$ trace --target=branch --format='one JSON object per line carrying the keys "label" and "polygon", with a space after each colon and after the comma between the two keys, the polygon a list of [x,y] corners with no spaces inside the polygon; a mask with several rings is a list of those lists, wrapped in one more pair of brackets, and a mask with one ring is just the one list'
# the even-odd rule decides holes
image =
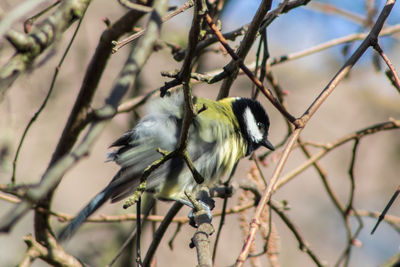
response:
{"label": "branch", "polygon": [[329,14],[339,15],[347,19],[355,22],[361,25],[365,25],[366,18],[363,17],[356,13],[343,9],[339,8],[332,4],[330,4],[319,2],[310,2],[312,3],[308,6],[312,9],[317,10],[324,13]]}
{"label": "branch", "polygon": [[262,82],[255,77],[251,70],[248,69],[244,64],[242,60],[233,50],[228,44],[226,40],[222,35],[213,22],[211,17],[206,13],[206,20],[210,27],[221,43],[231,56],[239,66],[252,81],[259,89],[270,101],[281,113],[289,122],[295,123],[296,119],[288,112],[272,94],[268,89],[263,86]]}
{"label": "branch", "polygon": [[[272,0],[263,0],[260,5],[250,24],[244,37],[240,44],[240,45],[237,51],[237,56],[242,60],[244,60],[252,45],[258,33],[260,27],[266,14],[271,7]],[[237,59],[233,59],[226,67],[227,71],[229,75],[223,82],[220,90],[218,95],[218,99],[226,98],[229,94],[229,90],[233,82],[236,78],[238,70],[236,63]]]}
{"label": "branch", "polygon": [[386,55],[380,46],[378,42],[377,42],[373,44],[374,49],[376,50],[383,59],[387,65],[390,71],[390,77],[392,82],[394,86],[398,91],[400,94],[400,80],[394,67],[390,60]]}
{"label": "branch", "polygon": [[366,39],[363,41],[359,47],[347,61],[325,88],[304,113],[301,118],[298,119],[296,124],[297,128],[294,130],[286,144],[281,157],[273,173],[269,184],[263,194],[252,221],[247,239],[245,244],[236,262],[236,266],[243,266],[244,262],[247,258],[251,245],[255,239],[255,235],[259,227],[259,219],[265,206],[269,201],[277,183],[280,175],[288,157],[297,140],[302,129],[322,104],[333,91],[341,80],[348,74],[350,70],[378,36],[383,26],[393,7],[395,0],[387,0],[386,4],[376,22]]}
{"label": "branch", "polygon": [[204,210],[200,210],[195,212],[195,217],[194,217],[196,224],[198,227],[195,233],[192,238],[192,244],[196,247],[198,262],[198,266],[209,267],[213,266],[212,261],[212,257],[210,245],[210,236],[214,233],[214,229],[206,214]]}
{"label": "branch", "polygon": [[[115,53],[120,49],[131,42],[140,37],[145,33],[147,29],[145,28],[120,41],[114,41],[113,44],[113,53]],[[162,18],[163,23],[174,17],[179,14],[194,6],[193,0],[189,0],[191,1],[188,1],[183,5],[179,8]],[[130,1],[123,1],[129,3],[129,5],[133,5]],[[137,4],[133,4],[136,8]]]}
{"label": "branch", "polygon": [[400,193],[400,187],[399,185],[397,189],[391,198],[388,203],[385,207],[381,214],[379,215],[378,220],[373,228],[371,232],[371,236],[373,234],[379,225],[381,221],[385,219],[386,214]]}
{"label": "branch", "polygon": [[26,36],[27,41],[25,49],[16,53],[4,66],[0,68],[0,101],[1,103],[7,90],[12,84],[33,62],[40,54],[56,40],[77,20],[81,18],[91,1],[89,0],[66,0],[62,2],[57,10],[28,34]]}
{"label": "branch", "polygon": [[42,199],[54,189],[59,183],[66,172],[77,163],[79,159],[86,155],[97,138],[105,126],[106,122],[113,117],[122,98],[134,82],[139,71],[153,51],[153,45],[159,35],[160,19],[159,14],[163,14],[167,7],[167,1],[163,0],[159,0],[154,3],[155,10],[151,14],[148,26],[148,30],[137,46],[132,49],[127,61],[121,71],[106,102],[105,106],[96,112],[97,118],[100,120],[93,122],[88,132],[79,146],[72,152],[62,157],[48,168],[43,176],[39,187],[29,190],[27,194],[29,201],[25,201],[18,205],[14,212],[12,210],[0,224],[0,231],[8,232],[14,224],[17,221],[28,211],[32,204],[37,202]]}
{"label": "branch", "polygon": [[[306,161],[296,168],[289,173],[282,177],[281,176],[280,182],[276,184],[274,188],[274,192],[287,183],[299,174],[304,171],[309,167],[314,164],[329,152],[334,149],[348,142],[356,139],[360,139],[366,136],[382,131],[391,130],[400,128],[400,120],[396,121],[396,120],[389,121],[370,126],[350,134],[339,139],[335,141],[328,143],[324,145],[318,145],[324,149],[320,153],[315,154]],[[339,205],[341,207],[340,210],[345,210]]]}
{"label": "branch", "polygon": [[178,202],[175,202],[161,223],[153,237],[152,243],[151,243],[149,248],[143,261],[143,266],[150,266],[150,263],[156,251],[161,240],[174,217],[179,211],[182,207],[184,205]]}
{"label": "branch", "polygon": [[[268,62],[272,67],[272,65],[279,64],[291,60],[293,60],[307,56],[335,46],[341,44],[365,39],[369,35],[366,33],[356,33],[334,39],[317,45],[298,52],[293,53],[273,58]],[[380,37],[390,35],[399,31],[400,31],[400,24],[390,26],[383,29],[379,34]]]}
{"label": "branch", "polygon": [[17,161],[19,154],[26,136],[30,128],[37,119],[46,106],[47,103],[53,91],[58,74],[67,55],[72,45],[79,30],[82,20],[83,19],[80,19],[78,24],[71,39],[66,48],[64,53],[55,69],[51,83],[47,94],[41,105],[34,115],[30,120],[23,133],[17,148],[13,162],[13,166],[11,179],[11,183],[15,185]]}
{"label": "branch", "polygon": [[306,252],[317,266],[321,267],[327,265],[322,262],[321,261],[316,254],[312,251],[310,247],[296,226],[277,206],[270,202],[270,205],[272,208],[279,216],[284,222],[294,235],[297,241],[298,241],[299,247],[300,250]]}
{"label": "branch", "polygon": [[75,258],[66,253],[62,247],[57,244],[56,240],[53,237],[51,241],[51,246],[46,247],[41,244],[34,239],[32,235],[28,235],[23,238],[25,243],[29,247],[22,261],[18,266],[22,267],[26,267],[31,266],[33,259],[39,258],[43,260],[49,264],[55,266],[69,266],[74,267],[83,266],[82,263]]}
{"label": "branch", "polygon": [[12,10],[13,11],[7,12],[7,15],[2,18],[1,17],[0,30],[0,39],[9,31],[13,23],[17,21],[33,10],[39,5],[43,2],[45,2],[45,0],[28,0],[30,1],[25,1],[17,7]]}

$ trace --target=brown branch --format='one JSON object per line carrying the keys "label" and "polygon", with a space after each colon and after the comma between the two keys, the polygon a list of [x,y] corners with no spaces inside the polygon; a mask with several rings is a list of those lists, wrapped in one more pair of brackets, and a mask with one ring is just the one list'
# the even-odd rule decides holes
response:
{"label": "brown branch", "polygon": [[168,212],[167,214],[157,229],[157,230],[150,245],[145,257],[143,261],[143,266],[150,266],[150,263],[156,251],[161,240],[170,224],[175,216],[179,211],[182,207],[184,205],[178,202],[175,202]]}
{"label": "brown branch", "polygon": [[[281,178],[279,183],[277,183],[274,189],[274,192],[287,183],[299,174],[315,163],[319,160],[329,152],[338,147],[350,141],[363,138],[365,136],[373,134],[382,131],[391,130],[400,128],[400,120],[391,120],[389,121],[370,126],[350,134],[332,142],[325,144],[319,144],[318,147],[322,148],[322,151],[312,156],[306,161]],[[342,207],[340,210],[344,210]]]}
{"label": "brown branch", "polygon": [[372,29],[365,40],[361,44],[357,50],[352,55],[320,94],[309,107],[299,120],[297,120],[296,128],[290,137],[282,153],[282,155],[273,173],[269,184],[263,194],[252,221],[250,225],[249,235],[239,256],[236,262],[236,266],[243,266],[244,261],[246,260],[249,253],[250,247],[255,238],[255,235],[259,227],[259,219],[264,208],[270,199],[280,175],[281,172],[291,151],[294,146],[299,135],[302,129],[336,87],[341,80],[347,75],[353,66],[369,47],[378,36],[383,26],[393,7],[395,0],[387,0],[386,4]]}
{"label": "brown branch", "polygon": [[213,22],[211,17],[206,13],[206,20],[210,27],[221,43],[231,56],[245,73],[259,89],[270,101],[281,113],[288,121],[294,123],[296,120],[280,103],[272,94],[268,89],[263,86],[262,82],[255,77],[251,70],[246,67],[241,59],[233,50],[228,44],[226,40],[218,29]]}
{"label": "brown branch", "polygon": [[[244,36],[237,51],[237,56],[242,60],[244,60],[250,49],[258,33],[260,27],[266,14],[271,9],[272,0],[263,0],[260,4]],[[226,67],[227,71],[229,74],[223,82],[220,90],[218,95],[218,99],[224,98],[228,96],[230,88],[233,82],[236,78],[238,71],[237,63],[237,59],[233,58],[233,59]],[[210,16],[211,22],[207,19],[209,26],[212,21]]]}
{"label": "brown branch", "polygon": [[36,20],[56,6],[62,1],[60,0],[55,0],[54,2],[47,7],[40,11],[36,14],[32,16],[25,20],[23,24],[24,26],[24,31],[25,33],[29,33],[31,31],[33,24]]}
{"label": "brown branch", "polygon": [[61,246],[57,244],[56,240],[53,237],[51,240],[50,245],[44,246],[34,239],[32,235],[28,235],[23,238],[25,243],[29,247],[23,259],[18,266],[22,267],[26,267],[31,266],[32,261],[37,258],[39,258],[43,260],[49,264],[55,266],[75,266],[73,267],[83,266],[80,261],[68,254],[64,250]]}
{"label": "brown branch", "polygon": [[324,13],[329,14],[339,15],[345,18],[355,22],[361,25],[364,25],[366,20],[365,18],[356,13],[351,12],[347,10],[339,8],[332,4],[325,3],[319,2],[311,2],[309,6],[312,9],[317,10]]}
{"label": "brown branch", "polygon": [[1,103],[7,90],[12,84],[33,62],[39,55],[65,32],[76,20],[80,19],[91,1],[89,0],[64,0],[54,13],[41,23],[28,34],[26,35],[27,43],[22,51],[17,51],[9,61],[0,68],[0,101]]}
{"label": "brown branch", "polygon": [[398,91],[400,94],[400,80],[394,67],[390,60],[384,52],[380,46],[378,42],[377,42],[373,44],[374,49],[376,50],[383,59],[387,65],[390,71],[392,79],[391,80],[394,86]]}
{"label": "brown branch", "polygon": [[[365,39],[368,35],[367,33],[355,33],[349,35],[334,39],[317,45],[304,50],[281,56],[273,58],[269,60],[269,64],[271,65],[279,64],[287,61],[292,60],[298,59],[321,51],[338,45],[359,40]],[[400,24],[386,27],[379,33],[379,37],[390,35],[399,31],[400,31]]]}
{"label": "brown branch", "polygon": [[[100,37],[99,42],[87,68],[79,93],[73,107],[56,148],[52,156],[48,169],[52,166],[70,151],[77,141],[80,134],[83,130],[96,116],[89,112],[92,100],[99,84],[101,77],[111,55],[112,47],[111,41],[117,39],[124,34],[131,31],[134,24],[142,17],[143,13],[136,11],[129,11],[117,21],[105,30]],[[36,219],[38,223],[34,224],[39,226],[39,232],[46,228],[50,229],[50,225],[47,217],[40,217],[44,214],[37,214]],[[42,201],[40,206],[46,209],[50,209],[50,202],[52,198],[51,191],[47,197],[47,201]]]}
{"label": "brown branch", "polygon": [[[118,41],[113,42],[114,47],[113,48],[113,53],[115,53],[120,49],[131,42],[140,37],[145,33],[147,29],[145,28],[120,41],[116,42]],[[162,18],[162,22],[165,22],[177,15],[189,9],[194,6],[193,0],[189,0],[191,1],[188,1],[183,5],[169,14]],[[131,5],[132,4],[130,1],[126,1]],[[135,6],[137,5],[136,3]]]}
{"label": "brown branch", "polygon": [[179,153],[184,159],[192,174],[197,183],[200,184],[204,182],[204,178],[198,172],[195,168],[186,149],[189,139],[189,128],[193,120],[197,114],[198,110],[194,111],[192,89],[190,83],[190,75],[191,73],[193,60],[195,56],[195,51],[199,38],[200,34],[201,20],[204,15],[207,7],[204,0],[195,0],[195,9],[191,28],[189,32],[187,52],[179,74],[179,80],[181,80],[183,85],[184,103],[184,114],[178,147]]}
{"label": "brown branch", "polygon": [[279,216],[284,222],[294,235],[296,239],[298,242],[300,251],[303,251],[307,253],[316,265],[320,267],[325,266],[325,265],[311,249],[310,247],[300,232],[298,228],[277,206],[270,202],[270,205],[272,208]]}
{"label": "brown branch", "polygon": [[17,163],[20,151],[24,142],[26,136],[30,128],[37,119],[46,106],[47,103],[53,91],[58,74],[69,51],[72,45],[79,30],[80,26],[82,22],[82,19],[80,19],[78,24],[71,39],[66,48],[60,60],[55,69],[50,85],[49,89],[46,96],[41,105],[30,120],[25,129],[23,133],[17,148],[14,158],[13,162],[13,166],[11,178],[11,183],[15,185]]}
{"label": "brown branch", "polygon": [[[159,34],[159,15],[166,11],[166,3],[162,0],[155,1],[158,5],[154,4],[155,9],[150,17],[147,34],[131,52],[126,63],[122,69],[116,82],[113,87],[104,107],[96,112],[98,121],[93,122],[82,142],[73,152],[61,157],[57,162],[52,162],[43,176],[39,187],[28,191],[27,195],[30,201],[23,202],[0,223],[0,231],[9,231],[16,221],[28,211],[32,203],[36,203],[46,197],[49,193],[53,192],[54,188],[58,185],[66,171],[67,171],[78,162],[78,160],[87,154],[91,146],[103,129],[108,119],[115,115],[117,107],[122,98],[134,82],[141,68],[153,51],[153,45]],[[43,235],[43,224],[48,225],[47,218],[37,218],[42,222],[34,224],[39,227],[36,234]]]}

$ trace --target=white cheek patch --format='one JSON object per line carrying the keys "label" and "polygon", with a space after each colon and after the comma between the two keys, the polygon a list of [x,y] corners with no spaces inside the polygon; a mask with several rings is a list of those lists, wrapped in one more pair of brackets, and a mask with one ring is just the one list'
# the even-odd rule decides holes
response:
{"label": "white cheek patch", "polygon": [[263,134],[258,127],[257,124],[256,120],[254,116],[249,107],[247,107],[244,112],[244,120],[246,124],[249,137],[254,141],[259,141],[263,140]]}

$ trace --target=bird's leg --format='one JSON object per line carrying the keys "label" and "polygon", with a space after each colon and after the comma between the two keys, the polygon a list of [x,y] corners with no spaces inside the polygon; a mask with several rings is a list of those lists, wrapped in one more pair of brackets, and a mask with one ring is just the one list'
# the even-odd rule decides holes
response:
{"label": "bird's leg", "polygon": [[179,202],[192,208],[188,215],[189,219],[189,224],[194,227],[197,228],[196,217],[205,217],[200,219],[202,220],[211,223],[212,219],[212,215],[211,211],[215,206],[215,202],[209,195],[208,190],[209,189],[205,190],[202,189],[197,195],[197,199],[196,199],[189,193],[185,191],[186,197],[187,195],[188,200],[182,200],[184,199],[179,200]]}

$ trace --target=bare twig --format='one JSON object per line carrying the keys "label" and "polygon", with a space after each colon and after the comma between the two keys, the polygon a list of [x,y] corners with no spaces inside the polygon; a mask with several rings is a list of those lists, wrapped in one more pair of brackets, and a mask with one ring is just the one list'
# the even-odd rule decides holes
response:
{"label": "bare twig", "polygon": [[30,1],[26,1],[11,11],[7,13],[8,14],[1,19],[0,28],[0,39],[9,31],[12,25],[15,21],[17,21],[22,18],[28,13],[41,3],[45,2],[45,0],[28,0]]}
{"label": "bare twig", "polygon": [[299,246],[300,250],[306,252],[310,257],[316,265],[321,267],[326,265],[318,258],[318,257],[313,251],[307,243],[297,227],[294,224],[277,206],[272,203],[269,204],[272,208],[279,216],[284,222],[294,235],[299,244]]}
{"label": "bare twig", "polygon": [[[222,228],[225,222],[225,219],[227,214],[227,210],[228,196],[226,195],[225,194],[223,204],[221,217],[216,236],[214,245],[212,257],[213,263],[215,263],[216,255],[217,250],[221,232],[222,232]],[[229,185],[231,180],[232,179],[237,167],[237,163],[236,163],[233,168],[226,182],[224,182],[224,185],[226,189]],[[214,218],[216,214],[213,214],[213,216]]]}
{"label": "bare twig", "polygon": [[398,75],[393,65],[390,60],[386,55],[380,46],[378,42],[377,42],[373,44],[374,49],[376,50],[383,59],[387,65],[389,69],[391,74],[392,74],[391,77],[393,77],[393,84],[400,94],[400,80]]}
{"label": "bare twig", "polygon": [[31,234],[24,237],[24,241],[28,247],[28,249],[23,259],[18,266],[25,267],[31,266],[32,261],[37,258],[40,258],[46,262],[51,265],[62,266],[77,266],[75,267],[83,266],[81,262],[68,254],[64,250],[61,246],[57,244],[56,240],[53,238],[51,239],[50,246],[45,247],[34,239]]}
{"label": "bare twig", "polygon": [[271,102],[281,113],[289,122],[295,123],[296,119],[286,110],[272,94],[268,89],[263,86],[262,82],[257,79],[250,70],[246,67],[241,59],[233,50],[228,44],[226,40],[218,29],[213,22],[211,17],[206,13],[206,20],[210,27],[221,43],[231,56],[235,60],[239,66],[252,81],[259,89]]}
{"label": "bare twig", "polygon": [[[275,191],[287,183],[292,179],[322,158],[324,156],[329,152],[338,147],[348,142],[356,139],[360,139],[368,135],[381,131],[391,130],[400,128],[400,121],[391,120],[389,121],[370,126],[345,136],[335,141],[328,143],[324,145],[318,145],[324,149],[320,152],[312,156],[306,161],[281,178],[279,184],[278,182],[274,189]],[[339,210],[344,210],[340,203],[336,199],[335,204]]]}
{"label": "bare twig", "polygon": [[[71,153],[62,157],[56,162],[51,165],[42,177],[42,181],[39,187],[28,191],[27,195],[31,201],[25,201],[16,208],[15,212],[11,212],[11,215],[6,217],[7,219],[2,221],[0,225],[0,231],[9,231],[16,221],[26,213],[32,204],[42,199],[58,185],[61,180],[64,173],[77,163],[78,160],[87,154],[91,146],[105,126],[106,120],[111,118],[116,112],[119,103],[126,92],[134,82],[140,69],[153,51],[152,45],[158,37],[160,25],[158,19],[158,14],[150,17],[147,34],[136,47],[132,51],[117,80],[111,92],[109,97],[106,101],[106,105],[96,113],[98,119],[102,121],[97,121],[92,124],[88,132],[79,146]],[[154,5],[156,12],[163,13],[167,7],[166,1],[162,0],[157,0]]]}
{"label": "bare twig", "polygon": [[11,182],[14,186],[16,177],[16,170],[18,157],[24,141],[27,134],[30,128],[37,119],[46,106],[51,94],[53,91],[58,74],[65,59],[74,41],[78,31],[82,22],[82,19],[80,19],[78,24],[70,41],[67,46],[67,47],[58,64],[55,69],[55,71],[47,94],[44,100],[39,108],[34,115],[30,120],[23,133],[17,148],[13,162],[13,167],[12,171]]}
{"label": "bare twig", "polygon": [[29,33],[33,24],[37,19],[50,10],[54,7],[58,5],[61,1],[62,0],[55,0],[52,4],[47,7],[36,14],[30,17],[24,21],[23,26],[24,24],[24,29],[25,33]]}
{"label": "bare twig", "polygon": [[309,107],[298,121],[296,128],[291,135],[282,153],[282,155],[272,175],[270,182],[263,195],[257,208],[250,227],[249,235],[239,256],[236,262],[236,266],[243,266],[244,261],[246,260],[249,253],[249,249],[255,238],[255,235],[259,227],[259,219],[264,207],[268,202],[279,178],[280,174],[293,147],[301,131],[304,126],[319,108],[338,84],[349,72],[352,67],[370,46],[372,41],[376,39],[392,9],[395,2],[395,0],[388,0],[383,9],[374,26],[367,37],[339,71],[320,94]]}
{"label": "bare twig", "polygon": [[[120,49],[129,43],[133,41],[141,36],[145,33],[147,29],[143,29],[136,33],[135,33],[128,37],[122,40],[117,42],[118,41],[113,42],[114,47],[113,48],[113,53],[115,53]],[[191,1],[188,1],[183,5],[169,14],[162,18],[162,22],[165,22],[177,15],[185,11],[193,6],[193,0],[189,0]],[[130,3],[132,2],[128,1],[126,1]]]}
{"label": "bare twig", "polygon": [[182,207],[183,206],[180,202],[175,202],[168,212],[159,226],[156,232],[144,259],[143,262],[143,266],[150,266],[150,263],[152,259],[165,232],[169,226],[172,221],[174,217],[179,211]]}
{"label": "bare twig", "polygon": [[[262,0],[252,20],[247,29],[246,33],[241,42],[236,54],[239,60],[244,60],[255,40],[261,25],[265,16],[270,9],[271,8],[272,0]],[[218,99],[224,98],[228,96],[230,88],[233,82],[236,78],[238,71],[237,63],[237,59],[233,57],[233,59],[226,67],[229,74],[223,82],[218,95]],[[211,16],[209,20],[207,17],[207,21],[211,28],[212,21]],[[214,33],[216,31],[213,29]],[[222,38],[217,38],[220,40]]]}
{"label": "bare twig", "polygon": [[386,214],[390,208],[393,203],[400,193],[400,186],[399,186],[391,198],[388,203],[385,207],[381,214],[379,215],[377,223],[376,223],[371,232],[371,236],[375,232],[381,221],[385,219]]}
{"label": "bare twig", "polygon": [[[80,19],[90,3],[90,0],[67,0],[62,2],[58,8],[53,14],[25,36],[29,41],[29,46],[22,51],[18,51],[5,65],[0,68],[0,102],[1,102],[7,90],[11,85],[27,68],[33,61],[65,31],[77,20]],[[33,0],[26,3],[32,5]],[[10,28],[5,27],[5,31]],[[41,2],[40,0],[35,2]]]}
{"label": "bare twig", "polygon": [[[334,39],[306,49],[298,52],[296,52],[278,57],[272,58],[269,62],[270,66],[282,63],[291,60],[293,60],[310,55],[317,52],[342,44],[359,40],[365,39],[368,35],[368,33],[356,33]],[[396,32],[400,31],[400,26],[398,23],[397,25],[389,26],[383,29],[379,34],[379,36],[385,36],[390,35]]]}
{"label": "bare twig", "polygon": [[309,6],[312,9],[320,11],[324,13],[331,14],[336,14],[362,25],[365,23],[366,19],[358,14],[344,9],[342,9],[332,4],[325,3],[321,2],[311,2]]}

